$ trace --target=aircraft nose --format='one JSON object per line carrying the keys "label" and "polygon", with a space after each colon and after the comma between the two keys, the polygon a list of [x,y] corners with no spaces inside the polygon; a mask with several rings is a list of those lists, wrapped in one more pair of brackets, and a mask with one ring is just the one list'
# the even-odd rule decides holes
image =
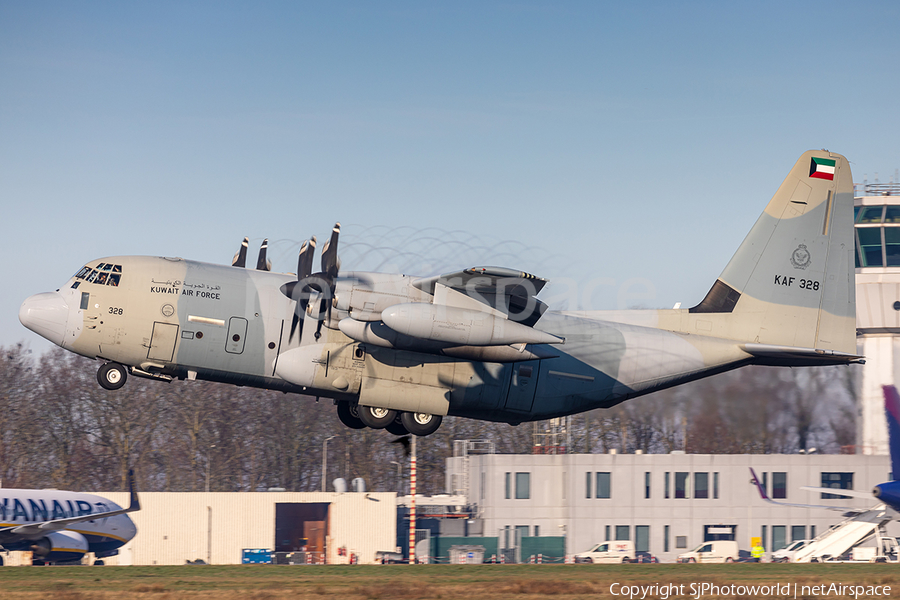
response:
{"label": "aircraft nose", "polygon": [[128,514],[122,515],[121,516],[123,522],[121,523],[120,532],[122,538],[127,542],[134,538],[137,532],[136,526]]}
{"label": "aircraft nose", "polygon": [[31,296],[24,301],[20,308],[19,319],[24,326],[52,342],[58,345],[62,345],[66,331],[68,316],[68,307],[63,297],[57,292],[46,292]]}

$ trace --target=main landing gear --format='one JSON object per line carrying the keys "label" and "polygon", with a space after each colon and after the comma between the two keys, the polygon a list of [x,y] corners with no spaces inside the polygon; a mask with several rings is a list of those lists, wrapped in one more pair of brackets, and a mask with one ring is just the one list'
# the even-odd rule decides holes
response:
{"label": "main landing gear", "polygon": [[97,380],[102,387],[108,390],[116,390],[122,387],[125,383],[127,379],[127,370],[123,365],[113,362],[108,362],[100,367],[97,374]]}
{"label": "main landing gear", "polygon": [[396,436],[411,434],[422,437],[432,434],[439,428],[442,421],[442,416],[423,413],[402,412],[378,407],[367,407],[352,403],[343,401],[337,403],[337,412],[339,419],[343,424],[352,429],[362,429],[367,427],[374,429],[384,429]]}

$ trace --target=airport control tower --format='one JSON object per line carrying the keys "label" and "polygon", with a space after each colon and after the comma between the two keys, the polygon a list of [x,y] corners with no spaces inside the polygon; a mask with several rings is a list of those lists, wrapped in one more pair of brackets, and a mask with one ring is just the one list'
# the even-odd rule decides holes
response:
{"label": "airport control tower", "polygon": [[872,184],[857,184],[855,203],[857,339],[860,353],[866,356],[859,396],[857,452],[868,454],[888,454],[887,429],[881,385],[895,384],[900,378],[900,183]]}

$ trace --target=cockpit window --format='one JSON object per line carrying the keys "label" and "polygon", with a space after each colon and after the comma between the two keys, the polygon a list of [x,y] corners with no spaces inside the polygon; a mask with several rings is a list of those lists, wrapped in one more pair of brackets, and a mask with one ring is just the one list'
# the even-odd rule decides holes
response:
{"label": "cockpit window", "polygon": [[75,277],[77,279],[83,279],[90,283],[117,287],[121,281],[122,266],[109,263],[101,263],[95,268],[91,268],[90,266],[86,266],[79,270]]}

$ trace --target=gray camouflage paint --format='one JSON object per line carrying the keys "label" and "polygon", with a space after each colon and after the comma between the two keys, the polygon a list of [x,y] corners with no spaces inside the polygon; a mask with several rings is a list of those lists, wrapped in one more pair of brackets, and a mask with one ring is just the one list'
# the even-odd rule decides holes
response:
{"label": "gray camouflage paint", "polygon": [[[84,282],[73,290],[74,277],[59,291],[70,310],[62,347],[82,355],[135,367],[147,375],[210,380],[354,401],[364,405],[516,423],[612,406],[626,399],[752,363],[784,365],[839,364],[856,359],[853,271],[853,181],[845,157],[819,150],[802,155],[719,278],[718,291],[728,292],[733,303],[705,300],[704,309],[546,313],[534,328],[566,339],[563,344],[528,347],[522,361],[494,362],[361,344],[344,335],[337,326],[344,317],[376,322],[382,309],[401,303],[439,301],[495,313],[480,303],[440,285],[419,290],[413,277],[370,273],[342,274],[331,319],[315,341],[316,320],[304,318],[301,337],[289,333],[295,303],[279,290],[296,277],[291,275],[170,258],[111,257],[89,262],[122,264],[122,281],[117,288]],[[517,351],[506,346],[486,349],[462,348],[456,354],[506,361]],[[811,157],[836,160],[834,181],[809,177]],[[79,309],[82,292],[91,294],[87,309]]]}

